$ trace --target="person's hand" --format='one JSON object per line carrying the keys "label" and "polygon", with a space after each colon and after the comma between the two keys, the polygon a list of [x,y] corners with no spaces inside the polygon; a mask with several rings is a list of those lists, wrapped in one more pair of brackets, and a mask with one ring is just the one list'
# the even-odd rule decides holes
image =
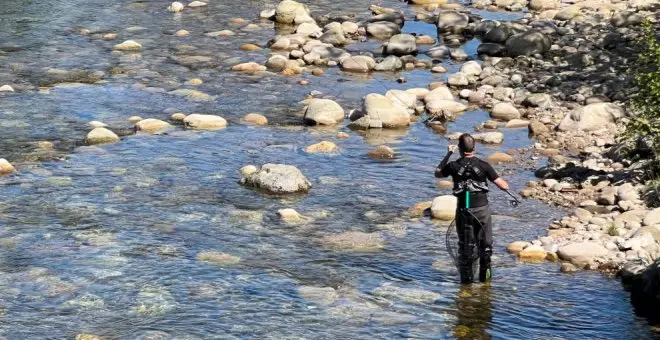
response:
{"label": "person's hand", "polygon": [[449,145],[448,147],[448,151],[449,153],[453,153],[455,150],[456,152],[457,146],[455,145]]}

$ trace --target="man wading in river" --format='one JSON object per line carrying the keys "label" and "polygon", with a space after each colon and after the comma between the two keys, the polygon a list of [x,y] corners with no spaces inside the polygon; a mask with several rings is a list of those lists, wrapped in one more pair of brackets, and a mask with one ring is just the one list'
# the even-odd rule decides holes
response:
{"label": "man wading in river", "polygon": [[461,283],[472,283],[474,278],[472,266],[476,255],[474,249],[476,244],[478,249],[479,265],[479,282],[486,282],[491,279],[492,231],[492,225],[491,214],[488,201],[488,181],[494,182],[501,190],[508,190],[509,186],[505,180],[499,177],[495,170],[486,162],[474,156],[475,140],[470,134],[465,133],[460,136],[458,146],[461,156],[457,161],[448,162],[455,149],[456,145],[449,145],[447,154],[435,170],[435,176],[440,178],[451,176],[454,184],[453,193],[458,199],[456,214],[456,227],[459,239],[458,254],[458,264]]}

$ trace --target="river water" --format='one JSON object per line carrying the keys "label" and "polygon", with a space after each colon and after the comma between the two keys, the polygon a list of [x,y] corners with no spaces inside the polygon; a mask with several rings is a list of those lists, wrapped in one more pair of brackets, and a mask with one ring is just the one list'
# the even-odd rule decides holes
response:
{"label": "river water", "polygon": [[[357,133],[344,128],[320,129],[300,126],[302,99],[314,89],[352,109],[366,93],[425,86],[446,76],[419,70],[400,74],[348,75],[328,68],[324,77],[238,74],[227,71],[231,65],[246,61],[264,62],[268,51],[243,52],[238,47],[245,43],[263,44],[275,35],[272,23],[254,19],[268,4],[258,0],[227,4],[212,0],[208,7],[175,15],[166,12],[167,1],[125,1],[19,0],[5,3],[0,8],[0,84],[14,84],[18,93],[0,95],[0,155],[18,166],[19,173],[0,178],[0,336],[8,339],[71,338],[80,333],[91,333],[114,339],[159,339],[234,338],[239,339],[468,338],[648,338],[654,334],[644,319],[637,318],[619,282],[596,273],[559,274],[556,264],[522,264],[506,253],[506,243],[542,234],[544,226],[563,212],[530,200],[513,209],[502,193],[492,192],[496,243],[495,276],[491,285],[461,288],[444,244],[446,227],[428,220],[400,217],[409,206],[445,193],[434,185],[433,169],[446,150],[447,140],[419,123],[404,131]],[[191,132],[178,128],[164,136],[126,136],[119,143],[98,147],[81,146],[90,120],[100,120],[116,128],[130,128],[127,118],[132,115],[165,119],[174,111],[216,113],[228,119],[230,126],[219,132]],[[314,184],[308,195],[274,198],[239,186],[239,167],[268,162],[295,164]],[[322,242],[325,235],[347,231],[378,232],[385,240],[384,250],[366,253],[334,251]],[[62,85],[39,90],[50,69],[102,71],[103,83]],[[313,12],[368,17],[368,1],[321,1],[311,4]],[[162,92],[182,88],[191,77],[205,81],[195,89],[218,97],[212,102],[194,102]],[[525,130],[508,130],[502,146],[480,148],[482,154],[532,145]],[[518,165],[497,167],[518,191],[531,177],[535,163],[522,168]],[[211,68],[191,69],[172,62],[172,55],[210,55],[216,64]],[[470,111],[448,126],[449,131],[467,131],[489,117],[485,111]],[[220,251],[242,258],[236,265],[215,265],[195,259],[202,251]],[[132,38],[145,45],[140,57],[111,52],[113,44]],[[293,208],[312,219],[307,224],[291,225],[278,221],[277,209]],[[336,141],[341,151],[330,155],[306,154],[302,148],[322,140]],[[365,156],[370,149],[383,143],[397,150],[397,159],[378,162]],[[247,112],[263,112],[272,123],[267,127],[249,127],[239,121]],[[433,25],[409,22],[403,30],[434,35]],[[202,33],[232,28],[238,35],[222,38],[209,38]],[[308,287],[336,289],[319,299],[307,296]],[[400,2],[385,1],[380,4],[403,9],[412,18],[415,10]],[[246,31],[245,24],[230,21],[241,16],[260,26]],[[481,13],[489,18],[514,19],[516,14]],[[118,41],[102,41],[100,33],[118,32]],[[39,149],[37,141],[54,141],[55,150]],[[178,38],[171,33],[185,27],[192,35]],[[335,140],[339,129],[350,133],[348,140]],[[464,46],[473,55],[476,40]],[[409,80],[403,85],[395,81],[401,74]],[[308,87],[297,84],[300,78],[310,80]],[[378,47],[370,41],[359,48]],[[459,66],[443,61],[451,71]]]}

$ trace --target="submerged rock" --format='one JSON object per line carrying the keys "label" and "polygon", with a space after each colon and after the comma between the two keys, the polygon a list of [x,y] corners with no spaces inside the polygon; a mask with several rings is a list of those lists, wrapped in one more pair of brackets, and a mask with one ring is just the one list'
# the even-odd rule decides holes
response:
{"label": "submerged rock", "polygon": [[395,157],[395,151],[391,148],[387,146],[383,145],[380,145],[373,149],[368,152],[368,156],[371,158],[376,159],[391,159]]}
{"label": "submerged rock", "polygon": [[134,312],[141,315],[154,316],[165,314],[175,308],[177,304],[176,301],[172,295],[165,287],[161,287],[148,285],[140,290],[136,298],[137,304],[133,309]]}
{"label": "submerged rock", "polygon": [[200,91],[189,89],[176,89],[167,93],[172,95],[185,97],[189,100],[199,102],[210,102],[215,100],[217,96],[212,96],[208,94],[204,93]]}
{"label": "submerged rock", "polygon": [[331,287],[322,287],[306,286],[302,286],[298,288],[298,294],[304,299],[313,303],[324,305],[329,305],[333,303],[337,300],[339,296],[335,289]]}
{"label": "submerged rock", "polygon": [[185,7],[181,2],[173,2],[168,6],[167,10],[170,12],[177,13],[183,11]]}
{"label": "submerged rock", "polygon": [[221,252],[213,251],[202,251],[195,256],[196,260],[202,262],[212,263],[218,265],[231,265],[236,264],[240,262],[241,258],[233,255]]}
{"label": "submerged rock", "polygon": [[441,297],[441,295],[437,293],[421,289],[411,288],[404,288],[391,285],[387,283],[371,291],[373,295],[389,299],[399,299],[409,303],[420,303],[431,304]]}
{"label": "submerged rock", "polygon": [[383,248],[385,243],[383,237],[378,233],[368,233],[352,231],[328,235],[322,238],[322,242],[331,248],[339,250],[343,250],[363,252],[368,252],[381,250]]}
{"label": "submerged rock", "polygon": [[505,153],[500,152],[497,152],[490,154],[486,159],[488,162],[493,164],[508,163],[514,161],[514,157],[510,155]]}
{"label": "submerged rock", "polygon": [[100,127],[94,129],[87,134],[85,141],[87,145],[94,145],[112,143],[119,141],[120,139],[115,133],[105,128]]}
{"label": "submerged rock", "polygon": [[307,146],[305,149],[306,152],[311,153],[329,153],[334,152],[337,150],[337,146],[335,143],[328,141],[321,141],[321,142]]}
{"label": "submerged rock", "polygon": [[243,117],[243,121],[244,121],[251,124],[262,126],[264,126],[268,124],[268,119],[264,116],[262,114],[254,113],[250,113]]}
{"label": "submerged rock", "polygon": [[303,192],[307,192],[312,186],[311,182],[295,166],[280,164],[265,164],[255,172],[242,176],[240,183],[244,185],[261,189],[273,194],[285,194]]}
{"label": "submerged rock", "polygon": [[234,71],[251,73],[260,72],[266,71],[267,67],[256,63],[254,62],[246,62],[248,63],[244,63],[233,66],[232,69]]}
{"label": "submerged rock", "polygon": [[199,114],[191,114],[187,116],[183,120],[185,127],[193,129],[202,130],[217,130],[224,129],[227,125],[227,121],[223,118],[219,116],[215,115]]}

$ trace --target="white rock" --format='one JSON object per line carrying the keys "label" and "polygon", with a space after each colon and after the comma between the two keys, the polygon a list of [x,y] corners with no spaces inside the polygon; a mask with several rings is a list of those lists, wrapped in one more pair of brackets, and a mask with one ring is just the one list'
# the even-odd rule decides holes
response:
{"label": "white rock", "polygon": [[9,85],[2,85],[4,86],[0,86],[0,92],[14,92],[14,89]]}
{"label": "white rock", "polygon": [[15,172],[16,170],[14,166],[5,159],[4,158],[0,158],[0,175],[3,175]]}
{"label": "white rock", "polygon": [[120,139],[115,133],[103,127],[99,127],[94,129],[87,134],[86,139],[86,144],[91,145],[96,145],[100,144],[113,143],[119,141]]}
{"label": "white rock", "polygon": [[185,7],[181,2],[172,2],[167,9],[170,13],[171,12],[175,13],[183,11]]}
{"label": "white rock", "polygon": [[460,71],[468,76],[477,76],[481,74],[482,70],[481,66],[478,62],[474,61],[468,61],[462,65]]}
{"label": "white rock", "polygon": [[198,1],[194,1],[190,3],[189,2],[188,7],[193,8],[208,6],[206,2]]}
{"label": "white rock", "polygon": [[219,116],[215,115],[201,114],[190,114],[183,120],[184,124],[187,128],[202,130],[218,130],[223,129],[227,126],[227,121],[223,118]]}
{"label": "white rock", "polygon": [[649,226],[656,226],[654,225],[660,224],[660,208],[656,208],[651,211],[645,216],[643,221],[644,225]]}
{"label": "white rock", "polygon": [[311,122],[318,125],[334,125],[342,122],[345,118],[345,114],[343,108],[337,103],[329,99],[312,99],[307,107],[303,118],[308,122]]}
{"label": "white rock", "polygon": [[123,51],[136,51],[141,49],[142,45],[137,42],[133,40],[128,40],[114,46],[115,51],[116,50]]}
{"label": "white rock", "polygon": [[443,196],[439,196],[434,199],[432,204],[431,211],[433,218],[445,221],[450,221],[454,219],[456,211],[457,205],[457,198],[452,195],[445,195]]}

